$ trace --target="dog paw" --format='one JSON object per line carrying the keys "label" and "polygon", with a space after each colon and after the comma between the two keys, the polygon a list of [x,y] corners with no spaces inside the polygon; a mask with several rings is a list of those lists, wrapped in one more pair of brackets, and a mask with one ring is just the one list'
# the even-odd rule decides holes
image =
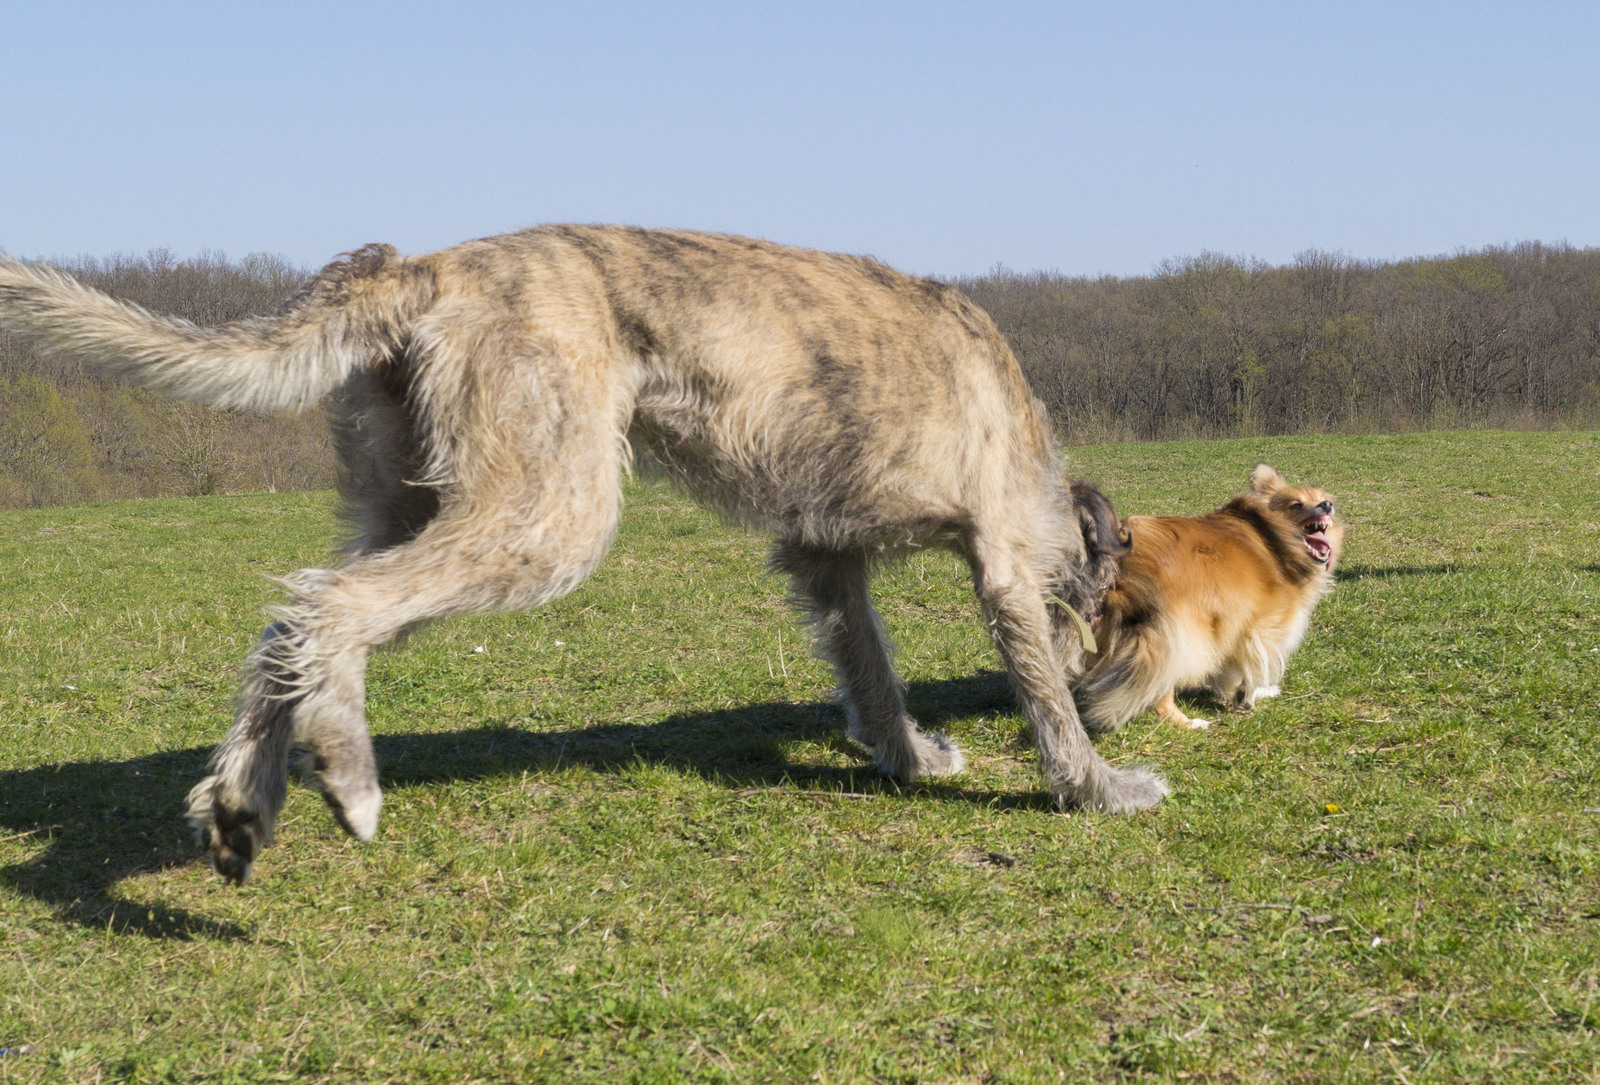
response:
{"label": "dog paw", "polygon": [[917,779],[934,778],[954,775],[965,771],[966,765],[964,755],[956,743],[941,732],[920,732],[913,725],[908,727],[904,740],[895,735],[895,741],[881,740],[873,748],[878,765],[884,774],[902,783],[909,783]]}
{"label": "dog paw", "polygon": [[219,875],[236,885],[242,885],[250,878],[253,860],[270,838],[270,828],[262,814],[245,808],[230,806],[218,799],[216,778],[207,778],[190,792],[188,819],[195,830],[198,843],[208,852],[213,867]]}
{"label": "dog paw", "polygon": [[1207,730],[1212,726],[1211,721],[1202,718],[1194,717],[1189,717],[1186,723],[1178,723],[1177,726],[1187,729],[1196,730]]}
{"label": "dog paw", "polygon": [[1055,796],[1058,807],[1090,809],[1112,814],[1126,814],[1156,806],[1170,793],[1170,789],[1162,777],[1149,768],[1137,766],[1119,770],[1101,762],[1080,785],[1059,789]]}
{"label": "dog paw", "polygon": [[334,790],[324,784],[321,795],[338,824],[351,836],[364,843],[370,841],[375,833],[382,804],[381,790],[375,786],[360,788],[347,788],[336,794]]}
{"label": "dog paw", "polygon": [[1279,685],[1271,685],[1258,688],[1254,691],[1253,696],[1256,700],[1279,696],[1281,692]]}
{"label": "dog paw", "polygon": [[965,756],[957,745],[942,732],[931,732],[917,736],[923,740],[918,749],[918,777],[940,777],[960,774],[966,770]]}

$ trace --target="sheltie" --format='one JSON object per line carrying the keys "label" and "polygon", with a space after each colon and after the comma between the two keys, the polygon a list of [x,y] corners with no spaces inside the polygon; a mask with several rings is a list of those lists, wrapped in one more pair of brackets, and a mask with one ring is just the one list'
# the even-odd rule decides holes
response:
{"label": "sheltie", "polygon": [[1333,570],[1342,551],[1345,529],[1335,518],[1332,498],[1320,489],[1289,485],[1275,469],[1261,462],[1250,475],[1250,490],[1214,512],[1192,518],[1131,516],[1122,521],[1132,541],[1115,585],[1106,595],[1097,635],[1101,649],[1077,690],[1084,722],[1093,731],[1115,730],[1149,705],[1161,718],[1183,728],[1207,728],[1210,722],[1187,716],[1174,701],[1177,689],[1206,687],[1236,712],[1252,710],[1256,699],[1276,694],[1288,659],[1302,641],[1315,605],[1333,584]]}

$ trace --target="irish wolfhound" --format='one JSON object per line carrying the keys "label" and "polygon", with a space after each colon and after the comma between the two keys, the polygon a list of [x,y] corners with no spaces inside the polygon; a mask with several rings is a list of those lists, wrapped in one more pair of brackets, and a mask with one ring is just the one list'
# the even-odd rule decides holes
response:
{"label": "irish wolfhound", "polygon": [[961,772],[963,755],[943,734],[920,732],[908,712],[868,590],[873,565],[911,547],[942,544],[963,554],[1058,802],[1117,813],[1152,806],[1168,791],[1146,768],[1113,769],[1096,754],[1078,718],[1068,684],[1081,671],[1079,634],[1063,603],[1094,612],[1116,562],[1096,559],[1096,539],[1114,544],[1114,519],[1064,486],[1045,417],[993,322],[959,292],[867,259],[805,251],[738,237],[614,227],[547,226],[412,258],[370,245],[326,267],[279,315],[206,329],[114,300],[46,267],[0,259],[0,316],[43,341],[178,398],[224,407],[295,410],[331,396],[347,508],[358,537],[338,566],[287,576],[291,597],[251,654],[233,726],[189,798],[189,816],[220,874],[242,883],[285,798],[288,748],[295,734],[311,747],[319,786],[339,824],[362,841],[373,835],[382,798],[363,708],[367,654],[413,625],[454,613],[539,606],[576,588],[602,559],[620,518],[620,473],[642,452],[697,498],[777,534],[771,565],[785,572],[839,678],[851,731],[886,774],[901,781]]}

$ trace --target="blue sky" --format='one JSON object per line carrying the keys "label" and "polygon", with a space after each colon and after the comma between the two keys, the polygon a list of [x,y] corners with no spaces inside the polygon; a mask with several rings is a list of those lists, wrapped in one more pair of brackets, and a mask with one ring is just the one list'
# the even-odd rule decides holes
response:
{"label": "blue sky", "polygon": [[718,230],[877,256],[913,272],[950,275],[1005,266],[1080,274],[1145,274],[1160,260],[1208,249],[1281,263],[1312,246],[1376,259],[1432,254],[1526,238],[1600,246],[1600,6],[1592,3],[993,3],[399,3],[115,4],[0,0],[0,249],[23,256],[269,251],[310,266],[371,240],[414,252],[549,221],[621,222]]}

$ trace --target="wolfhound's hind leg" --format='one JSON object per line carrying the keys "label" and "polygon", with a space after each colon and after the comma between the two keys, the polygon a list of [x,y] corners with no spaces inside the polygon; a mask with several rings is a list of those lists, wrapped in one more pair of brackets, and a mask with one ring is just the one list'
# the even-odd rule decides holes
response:
{"label": "wolfhound's hind leg", "polygon": [[269,626],[251,655],[240,693],[235,724],[209,761],[210,774],[189,793],[187,817],[218,873],[239,885],[248,879],[255,856],[271,842],[274,823],[287,795],[288,748],[295,734],[305,735],[312,745],[319,786],[335,818],[348,833],[364,841],[373,837],[382,800],[364,714],[364,673],[367,645],[326,655],[312,651],[306,630],[294,622],[278,621]]}
{"label": "wolfhound's hind leg", "polygon": [[304,570],[286,578],[295,598],[283,611],[287,620],[271,627],[258,648],[241,700],[238,722],[213,759],[213,774],[192,792],[189,814],[220,873],[243,882],[256,852],[266,844],[286,789],[286,756],[291,732],[299,735],[312,749],[318,785],[332,813],[346,831],[365,841],[375,832],[382,797],[364,710],[364,671],[370,651],[417,623],[464,612],[530,608],[564,595],[582,582],[602,556],[614,530],[618,510],[617,479],[595,479],[581,492],[583,501],[549,502],[539,520],[513,520],[496,507],[480,520],[436,519],[410,542],[356,557],[338,570]]}
{"label": "wolfhound's hind leg", "polygon": [[276,622],[266,628],[247,663],[248,672],[240,690],[234,726],[209,760],[210,774],[193,788],[188,796],[187,817],[219,874],[236,883],[245,882],[256,854],[271,841],[272,827],[286,796],[288,750],[294,726],[294,710],[303,694],[303,640],[284,622]]}
{"label": "wolfhound's hind leg", "polygon": [[792,544],[779,544],[772,563],[790,574],[796,603],[807,612],[816,632],[821,652],[833,664],[845,699],[851,736],[872,749],[875,761],[885,774],[901,782],[960,773],[966,768],[961,750],[941,732],[921,732],[906,711],[901,683],[889,660],[888,645],[870,600],[868,561],[862,553],[825,550]]}

